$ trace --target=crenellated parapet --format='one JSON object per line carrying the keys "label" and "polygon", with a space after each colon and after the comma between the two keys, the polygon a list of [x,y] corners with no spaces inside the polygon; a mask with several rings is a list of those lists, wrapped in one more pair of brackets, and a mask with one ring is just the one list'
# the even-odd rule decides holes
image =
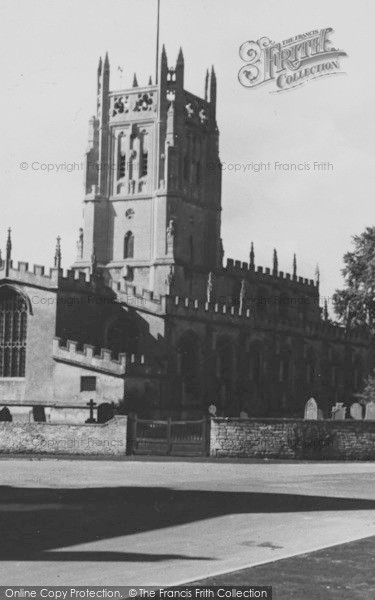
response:
{"label": "crenellated parapet", "polygon": [[28,262],[18,262],[16,267],[13,261],[10,261],[8,270],[6,270],[5,260],[0,263],[0,279],[7,279],[19,282],[25,285],[30,285],[43,288],[58,289],[62,291],[72,291],[92,293],[107,290],[110,294],[110,290],[105,286],[103,281],[95,275],[90,274],[73,269],[65,270],[57,268],[47,268],[41,265],[33,265],[30,267]]}
{"label": "crenellated parapet", "polygon": [[151,291],[143,289],[139,290],[135,285],[125,282],[121,290],[117,289],[116,284],[113,285],[113,289],[116,293],[119,302],[122,302],[130,307],[137,309],[143,310],[157,314],[165,314],[166,303],[165,296],[157,296]]}
{"label": "crenellated parapet", "polygon": [[112,358],[112,352],[108,349],[100,349],[100,354],[95,353],[94,346],[87,344],[80,346],[77,341],[68,340],[65,346],[60,338],[54,338],[53,343],[53,359],[65,362],[79,366],[88,368],[102,372],[120,376],[125,374],[126,366],[126,358],[125,354],[119,354],[118,359]]}
{"label": "crenellated parapet", "polygon": [[291,283],[306,287],[310,291],[319,289],[319,283],[311,279],[305,278],[280,271],[274,272],[269,268],[264,268],[261,266],[255,267],[246,262],[235,260],[228,258],[226,265],[223,269],[223,272],[229,275],[233,275],[240,277],[249,278],[249,280],[265,283],[274,283],[275,281],[279,281]]}
{"label": "crenellated parapet", "polygon": [[181,318],[219,322],[223,325],[227,324],[235,326],[255,327],[266,330],[273,330],[284,331],[292,334],[321,339],[332,342],[336,341],[368,344],[371,339],[363,330],[348,330],[341,326],[325,321],[307,321],[299,319],[289,319],[274,315],[264,314],[257,312],[255,305],[251,308],[241,309],[240,307],[212,302],[209,303],[193,298],[175,296],[166,298],[168,314]]}
{"label": "crenellated parapet", "polygon": [[59,281],[59,290],[63,292],[71,292],[106,295],[111,295],[112,291],[105,284],[103,279],[96,274],[89,273],[75,269],[71,269],[62,271]]}
{"label": "crenellated parapet", "polygon": [[69,340],[64,343],[60,338],[56,337],[53,341],[53,356],[54,360],[89,369],[95,371],[120,377],[129,376],[146,376],[161,375],[160,364],[154,364],[153,358],[146,358],[144,354],[139,354],[121,353],[115,359],[111,350],[105,348],[95,349],[94,346],[87,344],[81,345],[76,341]]}
{"label": "crenellated parapet", "polygon": [[16,267],[11,260],[7,271],[5,261],[0,264],[0,279],[7,279],[34,286],[53,289],[58,287],[61,274],[61,270],[54,268],[47,269],[43,266],[34,264],[31,270],[28,262],[18,262]]}
{"label": "crenellated parapet", "polygon": [[206,319],[210,318],[218,318],[223,319],[229,322],[231,321],[246,320],[254,319],[254,314],[248,309],[241,311],[238,307],[225,304],[210,302],[205,302],[199,299],[179,296],[171,296],[166,298],[166,306],[168,314],[184,316],[190,316],[194,315],[197,318],[202,318]]}

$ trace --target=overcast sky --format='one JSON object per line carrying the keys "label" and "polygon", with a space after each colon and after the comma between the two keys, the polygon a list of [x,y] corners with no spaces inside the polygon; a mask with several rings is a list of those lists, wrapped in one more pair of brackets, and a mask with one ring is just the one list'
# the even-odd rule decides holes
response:
{"label": "overcast sky", "polygon": [[[335,167],[330,172],[223,172],[223,237],[226,256],[248,261],[250,241],[254,240],[257,265],[271,266],[273,247],[278,249],[280,270],[291,271],[293,252],[297,253],[299,274],[312,279],[317,261],[321,265],[321,294],[330,295],[341,283],[342,254],[350,248],[351,236],[374,224],[374,123],[375,90],[373,66],[375,3],[370,0],[319,0],[303,3],[294,0],[161,0],[161,42],[165,43],[170,64],[175,62],[180,44],[185,55],[185,89],[203,95],[205,69],[214,63],[218,80],[218,120],[221,136],[221,159],[226,163],[328,161]],[[75,258],[75,245],[82,216],[83,174],[79,169],[71,173],[20,170],[19,163],[81,163],[87,144],[88,119],[96,111],[96,71],[99,56],[108,51],[112,70],[111,89],[120,87],[118,65],[124,69],[123,84],[129,86],[136,70],[140,86],[146,83],[155,66],[156,0],[0,0],[1,75],[2,79],[1,194],[0,246],[4,251],[7,226],[13,228],[13,258],[52,266],[56,235],[62,235],[63,266],[68,268]],[[243,65],[238,53],[241,43],[267,36],[276,42],[322,27],[333,27],[332,42],[349,55],[340,62],[343,75],[317,79],[287,93],[270,94],[273,85],[247,90],[238,81],[238,71]]]}

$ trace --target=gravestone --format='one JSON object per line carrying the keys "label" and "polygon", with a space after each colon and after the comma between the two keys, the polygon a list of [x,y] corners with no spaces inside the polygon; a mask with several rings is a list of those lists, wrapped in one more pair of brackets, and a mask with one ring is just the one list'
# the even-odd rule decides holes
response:
{"label": "gravestone", "polygon": [[13,420],[12,417],[10,410],[9,411],[8,407],[3,407],[0,411],[0,421],[5,422],[10,422]]}
{"label": "gravestone", "polygon": [[344,407],[343,403],[341,403],[337,402],[333,408],[332,406],[332,419],[335,420],[345,420],[346,412],[346,407]]}
{"label": "gravestone", "polygon": [[104,423],[110,420],[114,417],[114,410],[113,406],[109,403],[103,403],[98,406],[97,413],[97,422],[100,423]]}
{"label": "gravestone", "polygon": [[372,401],[367,404],[366,405],[365,420],[375,420],[375,402]]}
{"label": "gravestone", "polygon": [[33,412],[33,421],[36,422],[45,422],[46,420],[45,410],[43,406],[37,405],[35,406],[34,406],[32,410]]}
{"label": "gravestone", "polygon": [[350,408],[350,413],[351,417],[355,420],[362,420],[363,416],[363,410],[361,405],[357,402],[356,402],[352,404]]}
{"label": "gravestone", "polygon": [[318,407],[316,402],[314,398],[310,398],[307,402],[305,406],[304,419],[309,420],[317,420],[318,418]]}
{"label": "gravestone", "polygon": [[213,404],[211,404],[208,408],[209,415],[213,418],[215,418],[217,414],[217,409],[215,405]]}
{"label": "gravestone", "polygon": [[97,406],[93,399],[89,399],[91,400],[86,404],[89,408],[90,414],[89,418],[84,422],[87,424],[93,424],[97,422],[95,418],[94,417],[94,408]]}
{"label": "gravestone", "polygon": [[240,419],[248,419],[249,417],[247,412],[242,410],[240,413]]}

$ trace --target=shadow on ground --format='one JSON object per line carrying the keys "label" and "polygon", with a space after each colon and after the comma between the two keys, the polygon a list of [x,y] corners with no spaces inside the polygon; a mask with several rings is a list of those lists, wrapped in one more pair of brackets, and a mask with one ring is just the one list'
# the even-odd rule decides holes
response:
{"label": "shadow on ground", "polygon": [[138,554],[129,552],[93,551],[58,551],[58,548],[179,525],[230,514],[249,514],[286,513],[316,511],[332,511],[375,510],[375,500],[280,494],[208,491],[190,491],[151,487],[124,487],[71,489],[19,488],[0,486],[0,529],[1,533],[0,556],[1,560],[80,561],[116,561],[149,562],[179,559],[207,560],[207,558],[178,555],[168,555]]}

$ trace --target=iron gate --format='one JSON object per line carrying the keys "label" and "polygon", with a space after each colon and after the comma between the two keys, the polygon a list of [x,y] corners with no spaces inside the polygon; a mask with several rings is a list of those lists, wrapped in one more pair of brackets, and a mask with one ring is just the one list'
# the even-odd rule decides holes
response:
{"label": "iron gate", "polygon": [[207,419],[195,420],[185,420],[175,421],[171,419],[165,420],[152,420],[138,419],[135,415],[130,419],[129,442],[129,450],[131,454],[142,455],[202,456],[208,455],[208,443],[209,423]]}

